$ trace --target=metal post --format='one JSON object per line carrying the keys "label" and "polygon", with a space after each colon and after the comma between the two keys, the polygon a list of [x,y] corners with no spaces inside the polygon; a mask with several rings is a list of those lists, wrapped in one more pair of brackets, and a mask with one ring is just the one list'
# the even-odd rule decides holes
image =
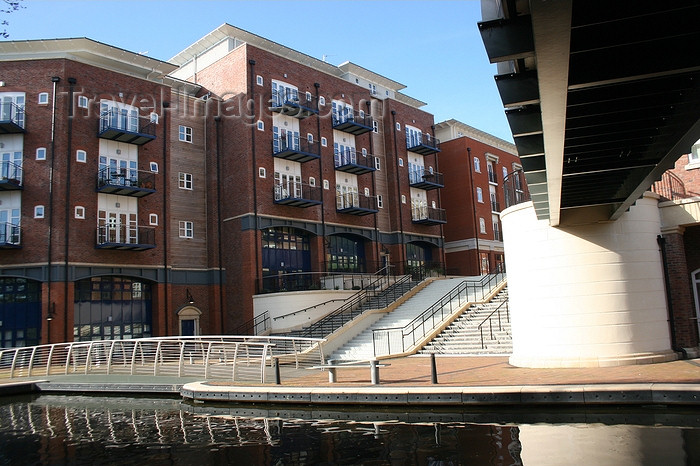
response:
{"label": "metal post", "polygon": [[371,371],[371,382],[374,386],[379,384],[379,371],[378,360],[374,359],[370,361]]}
{"label": "metal post", "polygon": [[280,386],[281,382],[280,369],[279,358],[275,358],[274,360],[275,376],[275,384]]}
{"label": "metal post", "polygon": [[431,353],[430,355],[431,363],[431,383],[434,384],[438,384],[437,372],[436,363],[435,353]]}

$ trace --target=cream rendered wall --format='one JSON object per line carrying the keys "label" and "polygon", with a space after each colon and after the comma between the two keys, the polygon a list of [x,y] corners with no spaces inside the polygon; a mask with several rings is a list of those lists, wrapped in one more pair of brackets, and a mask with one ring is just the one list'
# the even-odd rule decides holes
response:
{"label": "cream rendered wall", "polygon": [[322,303],[332,300],[343,300],[358,292],[354,290],[324,290],[322,291],[310,291],[275,293],[257,295],[253,296],[254,314],[255,318],[268,310],[273,332],[283,331],[310,324],[343,305],[343,301],[335,301],[302,313],[276,320],[275,318]]}
{"label": "cream rendered wall", "polygon": [[660,221],[656,198],[650,192],[617,221],[553,228],[545,221],[537,220],[531,203],[520,204],[503,211],[502,216],[513,338],[513,353],[510,359],[511,364],[524,367],[588,367],[658,362],[677,359],[671,350],[662,265],[657,238],[660,232]]}

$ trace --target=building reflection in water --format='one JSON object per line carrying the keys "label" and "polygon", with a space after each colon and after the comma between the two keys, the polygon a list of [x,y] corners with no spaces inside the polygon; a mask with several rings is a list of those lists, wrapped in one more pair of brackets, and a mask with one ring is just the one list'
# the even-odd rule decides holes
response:
{"label": "building reflection in water", "polygon": [[[700,459],[699,427],[693,421],[673,427],[595,423],[543,424],[522,422],[522,416],[513,415],[514,422],[503,422],[504,414],[495,422],[431,422],[431,418],[460,418],[460,413],[405,413],[392,419],[392,413],[367,413],[332,411],[254,409],[248,406],[231,408],[187,404],[175,399],[43,395],[38,397],[4,398],[0,409],[0,463],[45,464],[79,463],[160,464],[207,464],[224,462],[234,464],[419,464],[435,466],[465,464],[506,465],[592,464],[601,465],[663,464],[667,466],[697,464]],[[415,422],[407,422],[406,416],[412,417]]]}

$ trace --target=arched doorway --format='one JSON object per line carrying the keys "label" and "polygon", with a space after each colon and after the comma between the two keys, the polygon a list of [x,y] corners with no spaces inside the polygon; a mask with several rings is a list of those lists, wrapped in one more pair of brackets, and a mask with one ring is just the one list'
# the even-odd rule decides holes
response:
{"label": "arched doorway", "polygon": [[151,284],[142,280],[116,276],[101,276],[75,281],[75,296],[74,341],[86,341],[108,339],[126,339],[152,337],[152,301]]}
{"label": "arched doorway", "polygon": [[359,236],[346,234],[338,234],[327,237],[327,251],[326,255],[327,267],[327,271],[331,272],[362,273],[366,271],[365,256],[365,242],[363,238]]}
{"label": "arched doorway", "polygon": [[42,316],[41,307],[41,282],[20,278],[6,277],[8,278],[0,278],[0,348],[4,348],[40,345]]}
{"label": "arched doorway", "polygon": [[178,311],[179,327],[179,335],[184,336],[196,336],[201,334],[200,327],[200,321],[201,311],[193,306],[187,306]]}
{"label": "arched doorway", "polygon": [[310,240],[312,234],[300,229],[289,227],[275,227],[262,230],[262,260],[263,290],[272,292],[285,290],[289,291],[308,289],[312,282],[312,276],[303,272],[312,272],[311,265]]}

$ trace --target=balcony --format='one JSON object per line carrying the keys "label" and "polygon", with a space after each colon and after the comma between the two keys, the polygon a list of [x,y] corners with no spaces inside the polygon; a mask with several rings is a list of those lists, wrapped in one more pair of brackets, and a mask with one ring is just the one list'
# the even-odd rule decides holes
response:
{"label": "balcony", "polygon": [[301,139],[292,133],[287,133],[286,136],[273,137],[272,146],[272,152],[274,157],[281,158],[302,163],[320,158],[320,144],[310,142],[305,139]]}
{"label": "balcony", "polygon": [[21,248],[20,240],[21,238],[21,227],[17,225],[8,222],[0,223],[0,249],[16,249]]}
{"label": "balcony", "polygon": [[488,172],[488,177],[489,183],[498,185],[497,177],[495,173],[492,169],[489,169]]}
{"label": "balcony", "polygon": [[300,119],[306,118],[314,114],[318,114],[317,98],[308,93],[304,94],[300,97],[297,89],[282,88],[280,89],[273,89],[269,109],[272,112],[278,113]]}
{"label": "balcony", "polygon": [[352,148],[349,148],[343,151],[335,151],[334,158],[334,166],[336,170],[348,173],[359,175],[366,173],[371,172],[376,170],[375,160],[376,158],[372,155],[364,155],[361,153],[358,154],[356,150]]}
{"label": "balcony", "polygon": [[412,206],[412,222],[417,224],[428,225],[437,225],[446,223],[445,209],[436,208],[425,206]]}
{"label": "balcony", "polygon": [[19,190],[23,189],[22,178],[22,168],[21,166],[9,161],[2,161],[0,164],[0,191],[6,191]]}
{"label": "balcony", "polygon": [[139,120],[138,115],[130,114],[113,108],[101,114],[100,117],[98,137],[104,139],[138,145],[143,145],[155,139],[155,124],[150,123],[139,129]]}
{"label": "balcony", "polygon": [[0,134],[10,134],[25,133],[25,113],[24,106],[20,106],[12,102],[0,102]]}
{"label": "balcony", "polygon": [[497,241],[502,242],[503,240],[502,234],[498,228],[496,227],[499,225],[494,224],[494,240]]}
{"label": "balcony", "polygon": [[492,195],[490,199],[491,203],[491,209],[492,213],[497,213],[501,212],[500,204],[496,197]]}
{"label": "balcony", "polygon": [[336,196],[336,208],[337,212],[359,216],[369,215],[378,212],[376,197],[372,196],[366,196],[351,192],[350,193],[338,194]]}
{"label": "balcony", "polygon": [[431,137],[427,135],[412,133],[407,135],[406,141],[407,145],[407,150],[422,155],[429,155],[435,153],[440,152],[440,143],[439,139]]}
{"label": "balcony", "polygon": [[296,207],[305,208],[322,204],[322,190],[320,186],[313,186],[302,183],[291,183],[287,186],[277,184],[273,186],[274,196],[274,203]]}
{"label": "balcony", "polygon": [[411,187],[427,190],[432,190],[444,187],[443,174],[436,172],[431,172],[424,169],[420,169],[409,172],[409,181]]}
{"label": "balcony", "polygon": [[351,110],[352,111],[338,112],[332,114],[332,128],[338,130],[355,135],[360,135],[373,130],[373,120],[370,115]]}
{"label": "balcony", "polygon": [[98,226],[97,231],[97,240],[96,249],[102,249],[131,250],[138,251],[155,248],[155,228],[117,223],[111,223],[107,225]]}
{"label": "balcony", "polygon": [[155,187],[155,176],[154,172],[133,170],[124,168],[113,168],[107,167],[99,171],[97,177],[97,192],[134,197],[143,197],[156,192]]}

